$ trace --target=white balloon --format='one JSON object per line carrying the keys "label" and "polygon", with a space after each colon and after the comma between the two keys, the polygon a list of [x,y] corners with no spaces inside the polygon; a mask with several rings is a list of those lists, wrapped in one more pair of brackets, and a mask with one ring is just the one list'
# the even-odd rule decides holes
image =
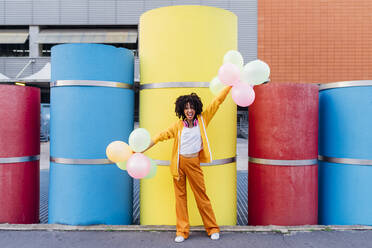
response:
{"label": "white balloon", "polygon": [[134,151],[138,153],[143,151],[147,149],[149,146],[151,142],[151,138],[149,133],[146,129],[142,128],[138,128],[131,132],[131,133],[129,137],[129,145],[132,149]]}
{"label": "white balloon", "polygon": [[243,68],[244,62],[242,55],[237,51],[233,50],[229,50],[224,56],[223,63],[230,63],[234,64],[240,68],[241,69]]}
{"label": "white balloon", "polygon": [[243,69],[241,76],[242,81],[248,83],[252,85],[257,85],[265,82],[269,80],[270,73],[270,69],[268,65],[263,61],[259,60],[255,60],[246,64]]}

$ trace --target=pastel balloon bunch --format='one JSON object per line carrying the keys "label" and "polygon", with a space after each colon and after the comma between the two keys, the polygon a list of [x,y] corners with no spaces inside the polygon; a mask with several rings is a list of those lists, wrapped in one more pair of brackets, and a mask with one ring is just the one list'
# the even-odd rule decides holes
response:
{"label": "pastel balloon bunch", "polygon": [[106,154],[109,160],[115,163],[119,168],[123,170],[127,170],[128,174],[135,179],[139,179],[143,178],[147,179],[152,178],[155,176],[157,170],[157,166],[154,161],[143,154],[142,152],[146,150],[149,146],[151,142],[150,134],[145,128],[140,128],[133,130],[129,137],[129,145],[122,141],[114,141],[109,144],[106,149]]}
{"label": "pastel balloon bunch", "polygon": [[243,107],[246,107],[252,104],[255,98],[255,93],[253,89],[253,85],[258,85],[268,81],[270,74],[270,69],[268,65],[264,62],[260,60],[255,60],[248,63],[244,66],[244,61],[242,55],[237,51],[231,50],[226,53],[223,60],[223,65],[219,69],[218,74],[210,83],[210,89],[215,96],[223,89],[225,85],[233,86],[231,93],[233,99],[236,104]]}

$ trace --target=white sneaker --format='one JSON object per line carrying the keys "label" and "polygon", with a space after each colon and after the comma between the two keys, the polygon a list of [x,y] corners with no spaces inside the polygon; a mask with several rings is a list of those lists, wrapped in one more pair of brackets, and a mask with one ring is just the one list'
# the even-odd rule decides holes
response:
{"label": "white sneaker", "polygon": [[183,236],[178,236],[175,238],[175,242],[179,243],[184,241],[185,240]]}
{"label": "white sneaker", "polygon": [[220,236],[219,233],[214,233],[209,237],[213,240],[219,240]]}

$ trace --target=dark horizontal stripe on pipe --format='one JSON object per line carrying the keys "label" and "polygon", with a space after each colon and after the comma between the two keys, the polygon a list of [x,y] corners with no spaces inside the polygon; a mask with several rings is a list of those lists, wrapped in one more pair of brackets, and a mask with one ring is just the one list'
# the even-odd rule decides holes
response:
{"label": "dark horizontal stripe on pipe", "polygon": [[146,84],[140,85],[140,90],[148,89],[152,89],[171,88],[208,88],[209,86],[209,82],[164,82],[162,83],[156,83]]}
{"label": "dark horizontal stripe on pipe", "polygon": [[321,84],[319,89],[320,91],[323,90],[337,88],[349,87],[372,86],[372,80],[363,80],[359,81],[351,81],[337,82],[333,83]]}
{"label": "dark horizontal stripe on pipe", "polygon": [[50,87],[70,86],[87,86],[106,87],[123,88],[126,89],[133,89],[133,85],[131,84],[119,82],[105,81],[85,80],[58,80],[50,83]]}
{"label": "dark horizontal stripe on pipe", "polygon": [[80,159],[62,158],[50,157],[50,161],[55,163],[64,164],[71,164],[84,165],[88,165],[105,164],[113,164],[115,163],[107,159]]}
{"label": "dark horizontal stripe on pipe", "polygon": [[342,158],[329,157],[320,155],[319,154],[318,159],[321,161],[332,163],[344,164],[359,165],[372,165],[372,160],[360,159]]}
{"label": "dark horizontal stripe on pipe", "polygon": [[40,159],[40,155],[36,155],[34,156],[30,156],[18,157],[14,157],[0,158],[0,164],[13,163],[26,162],[35,161]]}
{"label": "dark horizontal stripe on pipe", "polygon": [[[200,163],[201,166],[211,166],[222,165],[230,163],[236,162],[236,157],[231,157],[233,158],[230,158],[214,160],[210,163]],[[157,165],[162,166],[168,166],[170,165],[170,161],[168,160],[154,160]]]}
{"label": "dark horizontal stripe on pipe", "polygon": [[258,164],[268,165],[285,166],[304,166],[317,164],[318,160],[316,159],[298,160],[281,160],[265,159],[250,157],[249,158],[249,162],[255,163]]}

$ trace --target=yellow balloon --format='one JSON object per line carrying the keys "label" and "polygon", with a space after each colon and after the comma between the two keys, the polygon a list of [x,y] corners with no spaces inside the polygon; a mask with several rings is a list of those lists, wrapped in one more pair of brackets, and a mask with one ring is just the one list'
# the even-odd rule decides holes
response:
{"label": "yellow balloon", "polygon": [[119,167],[117,168],[120,168],[122,170],[126,170],[126,167],[127,161],[122,161],[124,162],[119,162],[115,164]]}
{"label": "yellow balloon", "polygon": [[106,150],[106,154],[109,160],[115,163],[122,162],[128,160],[129,158],[132,154],[133,153],[131,149],[128,144],[122,141],[113,141],[107,146]]}

